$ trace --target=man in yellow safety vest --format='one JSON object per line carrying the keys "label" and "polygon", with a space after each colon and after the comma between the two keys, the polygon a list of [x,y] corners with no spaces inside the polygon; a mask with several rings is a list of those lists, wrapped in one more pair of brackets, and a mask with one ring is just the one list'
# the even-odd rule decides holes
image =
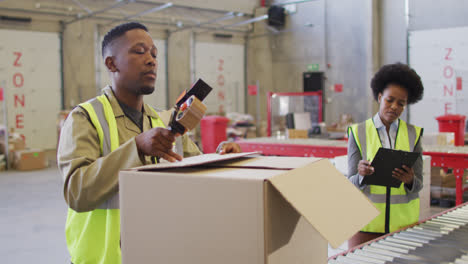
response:
{"label": "man in yellow safety vest", "polygon": [[[166,128],[169,118],[169,112],[158,112],[143,102],[143,97],[154,92],[157,73],[157,49],[146,27],[139,23],[132,22],[120,25],[112,29],[105,35],[102,45],[103,58],[110,75],[112,83],[103,89],[103,94],[81,104],[72,110],[62,128],[57,155],[58,165],[64,179],[64,197],[69,207],[66,225],[66,240],[73,264],[87,263],[116,264],[121,263],[120,240],[120,216],[118,191],[119,187],[118,174],[119,170],[158,162],[160,158],[173,162],[189,156],[202,154],[198,148],[186,135],[179,137]],[[239,146],[234,143],[226,143],[221,148],[221,153],[240,152]],[[182,151],[178,153],[173,151],[174,142]]]}

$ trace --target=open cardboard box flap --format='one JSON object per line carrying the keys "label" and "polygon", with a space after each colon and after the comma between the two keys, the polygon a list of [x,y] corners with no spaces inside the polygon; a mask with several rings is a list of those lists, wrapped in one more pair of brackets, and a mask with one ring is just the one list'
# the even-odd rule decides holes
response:
{"label": "open cardboard box flap", "polygon": [[326,159],[321,159],[299,168],[292,170],[286,172],[268,179],[272,184],[283,196],[334,248],[338,247],[373,219],[380,213],[365,195],[364,195]]}
{"label": "open cardboard box flap", "polygon": [[207,167],[225,167],[240,168],[273,169],[285,170],[283,174],[264,179],[273,185],[290,204],[294,208],[335,248],[339,246],[357,232],[380,213],[371,202],[345,177],[326,159],[314,158],[278,157],[270,157],[254,158],[258,152],[249,152],[223,155],[215,154],[208,154],[187,158],[180,162],[170,163],[168,162],[138,167],[131,170],[152,171],[166,169],[202,166]]}
{"label": "open cardboard box flap", "polygon": [[305,166],[313,162],[320,160],[322,158],[304,157],[284,157],[266,156],[262,156],[261,158],[253,156],[249,156],[247,157],[242,157],[235,159],[227,160],[214,163],[211,163],[204,165],[210,167],[218,167],[241,168],[267,169],[290,170],[301,167]]}
{"label": "open cardboard box flap", "polygon": [[217,162],[222,161],[236,159],[247,156],[251,155],[260,154],[260,152],[244,152],[242,153],[238,153],[219,155],[221,154],[213,153],[207,154],[185,158],[181,161],[175,162],[172,163],[164,160],[160,163],[141,166],[130,169],[130,170],[143,171],[154,171],[166,169],[177,168],[193,167]]}

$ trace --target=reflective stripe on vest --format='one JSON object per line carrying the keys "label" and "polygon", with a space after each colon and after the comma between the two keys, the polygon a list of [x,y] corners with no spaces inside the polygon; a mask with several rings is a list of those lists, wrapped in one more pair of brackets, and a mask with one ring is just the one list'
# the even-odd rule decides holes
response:
{"label": "reflective stripe on vest", "polygon": [[[416,222],[419,220],[419,196],[416,192],[408,194],[405,189],[403,182],[399,188],[390,188],[390,216],[389,231],[392,232]],[[372,160],[376,154],[378,150],[382,146],[377,129],[376,129],[372,119],[370,119],[363,123],[357,124],[350,127],[349,132],[352,133],[361,154],[363,160]],[[361,231],[370,232],[385,233],[385,227],[386,187],[382,186],[370,185],[364,188],[363,192],[373,203],[382,213],[378,216],[366,226]],[[418,127],[408,124],[402,120],[399,120],[399,125],[396,138],[395,149],[407,151],[413,151],[420,137],[422,129]]]}
{"label": "reflective stripe on vest", "polygon": [[[120,237],[120,221],[119,198],[118,193],[94,210],[89,212],[79,213],[69,208],[66,225],[66,238],[71,257],[71,261],[76,264],[87,263],[112,264],[121,264]],[[111,105],[106,95],[101,95],[80,105],[88,114],[98,134],[101,156],[105,156],[120,146],[117,124]],[[151,127],[165,127],[160,118],[151,118]],[[150,107],[151,110],[157,115],[156,111]]]}

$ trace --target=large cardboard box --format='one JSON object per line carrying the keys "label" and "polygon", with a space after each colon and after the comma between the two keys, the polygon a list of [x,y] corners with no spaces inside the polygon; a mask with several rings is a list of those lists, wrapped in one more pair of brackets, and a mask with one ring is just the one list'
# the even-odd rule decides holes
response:
{"label": "large cardboard box", "polygon": [[380,213],[366,197],[325,159],[288,157],[256,157],[206,163],[200,166],[193,165],[220,159],[233,154],[223,155],[207,154],[172,164],[161,164],[162,171],[140,171],[148,168],[157,169],[158,165],[120,172],[120,198],[122,263],[168,263],[241,264],[286,263],[327,263],[327,242],[336,248]]}
{"label": "large cardboard box", "polygon": [[25,149],[27,150],[14,151],[14,168],[22,171],[40,169],[48,167],[48,161],[47,156],[44,150],[38,149]]}

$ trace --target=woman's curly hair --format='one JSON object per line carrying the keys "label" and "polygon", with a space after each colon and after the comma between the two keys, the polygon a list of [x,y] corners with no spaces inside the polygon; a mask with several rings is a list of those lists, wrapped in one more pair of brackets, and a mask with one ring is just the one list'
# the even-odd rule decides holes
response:
{"label": "woman's curly hair", "polygon": [[374,76],[371,81],[371,86],[375,100],[377,101],[379,93],[383,93],[383,92],[387,87],[390,84],[398,85],[406,89],[408,93],[408,104],[412,104],[422,99],[423,95],[424,89],[420,76],[412,69],[408,65],[400,63],[393,64],[389,64],[382,66],[379,70]]}

